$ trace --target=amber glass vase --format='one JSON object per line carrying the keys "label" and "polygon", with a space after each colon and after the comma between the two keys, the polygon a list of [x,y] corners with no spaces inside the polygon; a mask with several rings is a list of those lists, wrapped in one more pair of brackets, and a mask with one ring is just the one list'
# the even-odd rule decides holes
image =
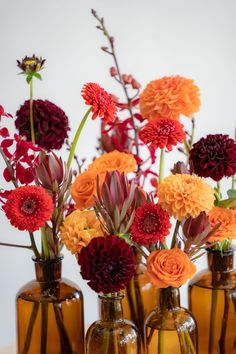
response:
{"label": "amber glass vase", "polygon": [[136,326],[130,321],[123,318],[122,300],[124,296],[122,293],[118,295],[109,297],[107,296],[99,296],[100,302],[100,315],[101,319],[92,324],[88,330],[86,336],[86,354],[140,354],[140,348],[141,340],[139,332]]}
{"label": "amber glass vase", "polygon": [[157,308],[152,311],[146,319],[144,328],[145,330],[145,354],[197,354],[197,329],[195,320],[189,311],[184,308],[180,307],[179,293],[179,289],[170,287],[163,289],[159,289],[159,299]]}
{"label": "amber glass vase", "polygon": [[146,273],[146,264],[144,259],[141,254],[135,251],[136,265],[135,273],[129,285],[124,292],[125,295],[123,303],[124,315],[125,318],[131,320],[138,328],[140,332],[142,339],[142,344],[141,353],[144,354],[144,334],[143,330],[144,326],[144,321],[147,316],[157,305],[157,300],[158,292],[157,288],[153,286],[148,277]]}
{"label": "amber glass vase", "polygon": [[222,253],[219,251],[207,251],[209,269],[201,272],[192,279],[189,286],[189,303],[190,309],[197,321],[199,337],[199,354],[236,354],[236,273],[233,269],[234,250],[232,249]]}
{"label": "amber glass vase", "polygon": [[16,297],[17,323],[17,337],[18,342],[17,351],[18,354],[84,354],[84,330],[83,307],[83,297],[80,289],[74,284],[68,280],[61,278],[61,273],[62,257],[52,260],[45,261],[39,260],[34,260],[36,273],[36,279],[28,283],[20,289]]}

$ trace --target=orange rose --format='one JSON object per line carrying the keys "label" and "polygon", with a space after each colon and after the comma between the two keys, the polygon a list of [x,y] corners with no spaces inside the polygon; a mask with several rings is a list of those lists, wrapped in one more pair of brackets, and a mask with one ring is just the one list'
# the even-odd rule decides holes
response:
{"label": "orange rose", "polygon": [[136,161],[133,155],[131,154],[120,152],[116,150],[115,150],[111,152],[103,155],[94,160],[94,162],[89,165],[88,169],[89,171],[93,171],[99,173],[105,173],[109,171],[113,171],[116,170],[120,172],[120,173],[124,172],[126,173],[130,172],[134,172],[136,168]]}
{"label": "orange rose", "polygon": [[147,260],[147,273],[153,285],[159,288],[166,288],[170,286],[175,287],[179,287],[195,274],[196,270],[196,266],[191,262],[187,254],[178,248],[174,248],[169,250],[159,250],[151,252]]}
{"label": "orange rose", "polygon": [[[80,209],[88,208],[94,206],[94,202],[93,195],[96,195],[96,181],[98,173],[97,173],[93,171],[85,171],[77,177],[72,186],[71,195],[76,204],[75,208]],[[99,174],[99,182],[102,184],[104,180],[105,176],[104,174]]]}

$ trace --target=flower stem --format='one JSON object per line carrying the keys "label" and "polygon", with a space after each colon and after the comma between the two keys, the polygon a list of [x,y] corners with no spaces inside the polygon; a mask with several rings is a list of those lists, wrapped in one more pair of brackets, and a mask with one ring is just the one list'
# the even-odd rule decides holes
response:
{"label": "flower stem", "polygon": [[234,191],[235,187],[235,179],[236,175],[234,174],[232,177],[232,188]]}
{"label": "flower stem", "polygon": [[214,350],[215,332],[215,324],[216,314],[217,302],[217,298],[218,294],[217,293],[217,289],[214,289],[213,287],[212,292],[211,304],[210,323],[210,328],[209,339],[208,354],[214,354]]}
{"label": "flower stem", "polygon": [[34,238],[34,236],[32,232],[29,232],[31,242],[31,246],[36,258],[39,259],[40,259],[40,255],[37,248]]}
{"label": "flower stem", "polygon": [[164,176],[164,158],[165,154],[164,149],[161,149],[160,157],[159,170],[159,185],[162,181]]}
{"label": "flower stem", "polygon": [[189,148],[191,151],[193,144],[194,140],[195,126],[195,118],[193,117],[191,121],[192,125],[191,136],[190,145],[189,143]]}
{"label": "flower stem", "polygon": [[25,339],[24,346],[24,347],[21,354],[28,354],[29,348],[30,348],[31,340],[33,329],[37,316],[39,307],[39,303],[34,303],[30,318],[28,327]]}
{"label": "flower stem", "polygon": [[50,259],[50,255],[48,245],[46,232],[46,228],[45,226],[41,228],[42,242],[43,253],[46,260]]}
{"label": "flower stem", "polygon": [[92,109],[92,107],[90,107],[86,113],[81,121],[79,126],[77,130],[71,147],[70,152],[67,163],[67,167],[68,171],[69,171],[75,151],[78,140],[80,136],[82,130],[90,113]]}
{"label": "flower stem", "polygon": [[41,304],[41,345],[40,350],[41,348],[41,354],[45,354],[47,351],[47,338],[48,320],[48,303],[47,301],[43,301]]}
{"label": "flower stem", "polygon": [[220,353],[221,354],[226,354],[225,341],[226,343],[226,333],[228,320],[230,304],[230,291],[228,290],[224,290],[224,313],[222,323],[221,332],[221,336],[219,341]]}
{"label": "flower stem", "polygon": [[177,239],[178,230],[180,226],[180,223],[182,223],[178,220],[176,220],[176,223],[174,232],[171,244],[171,248],[172,248],[176,247]]}
{"label": "flower stem", "polygon": [[67,333],[63,322],[62,312],[59,303],[53,303],[53,306],[56,320],[58,328],[60,340],[61,340],[61,344],[62,348],[61,349],[61,353],[72,354],[73,354],[73,352],[71,344]]}
{"label": "flower stem", "polygon": [[34,145],[35,143],[35,137],[34,128],[33,111],[33,79],[32,77],[29,83],[30,87],[30,124],[31,136],[31,140]]}
{"label": "flower stem", "polygon": [[21,245],[17,244],[4,243],[0,242],[0,246],[6,246],[10,247],[23,248],[27,249],[32,250],[32,246]]}
{"label": "flower stem", "polygon": [[186,340],[186,341],[188,344],[191,351],[190,353],[192,354],[196,354],[196,350],[191,338],[191,337],[187,329],[186,331],[184,331],[185,336]]}
{"label": "flower stem", "polygon": [[164,351],[164,331],[161,329],[159,329],[158,332],[158,354],[165,354]]}

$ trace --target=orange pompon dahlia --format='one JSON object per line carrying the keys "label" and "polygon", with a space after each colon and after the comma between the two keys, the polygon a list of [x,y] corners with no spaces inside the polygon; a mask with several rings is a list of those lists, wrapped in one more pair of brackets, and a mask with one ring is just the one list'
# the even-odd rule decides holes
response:
{"label": "orange pompon dahlia", "polygon": [[80,253],[80,252],[84,246],[85,248],[94,237],[104,236],[99,222],[94,211],[84,210],[85,211],[76,210],[66,217],[60,229],[60,237],[63,243],[69,251],[73,254]]}
{"label": "orange pompon dahlia", "polygon": [[149,120],[158,119],[164,117],[179,119],[181,114],[188,117],[192,117],[193,114],[199,110],[200,103],[199,92],[199,88],[195,85],[193,80],[178,76],[173,76],[171,77],[164,77],[160,79],[152,81],[148,84],[140,96],[140,109],[142,116]]}
{"label": "orange pompon dahlia", "polygon": [[120,152],[116,150],[115,150],[111,152],[103,155],[94,160],[93,163],[90,164],[88,168],[89,171],[93,171],[97,173],[104,173],[115,170],[120,172],[120,173],[124,172],[125,173],[134,172],[136,168],[136,161],[133,155],[131,154]]}
{"label": "orange pompon dahlia", "polygon": [[195,218],[203,211],[208,212],[213,208],[214,202],[214,191],[212,187],[203,179],[199,177],[187,174],[176,174],[168,177],[163,180],[159,185],[158,193],[157,194],[159,198],[159,203],[163,209],[167,211],[173,217],[180,221],[191,216]]}
{"label": "orange pompon dahlia", "polygon": [[178,287],[182,286],[185,282],[195,274],[196,270],[196,266],[192,263],[187,254],[178,248],[172,248],[174,249],[152,251],[147,260],[147,274],[150,279],[151,283],[155,286],[159,288],[166,288],[170,286],[174,287]]}
{"label": "orange pompon dahlia", "polygon": [[116,106],[110,95],[102,88],[97,84],[95,83],[89,83],[85,84],[81,92],[86,104],[92,106],[92,113],[93,111],[92,119],[96,119],[99,116],[106,123],[114,121],[115,119],[116,114],[117,110]]}
{"label": "orange pompon dahlia", "polygon": [[22,186],[11,191],[7,200],[3,208],[8,219],[10,220],[11,224],[20,230],[26,230],[30,232],[33,232],[44,226],[46,221],[47,221],[51,218],[54,206],[51,196],[45,191],[45,189],[39,186]]}
{"label": "orange pompon dahlia", "polygon": [[[77,209],[81,209],[93,207],[95,204],[93,196],[97,194],[96,191],[96,182],[98,174],[97,172],[91,171],[86,171],[78,175],[72,186],[71,193],[71,195],[76,204],[75,207]],[[105,174],[99,174],[99,181],[100,185],[102,184],[105,178]]]}
{"label": "orange pompon dahlia", "polygon": [[213,233],[210,237],[208,241],[211,242],[218,241],[222,241],[225,239],[236,239],[236,210],[232,209],[222,208],[215,206],[214,206],[208,214],[210,223],[212,227],[213,227],[220,223],[221,224],[214,234]]}

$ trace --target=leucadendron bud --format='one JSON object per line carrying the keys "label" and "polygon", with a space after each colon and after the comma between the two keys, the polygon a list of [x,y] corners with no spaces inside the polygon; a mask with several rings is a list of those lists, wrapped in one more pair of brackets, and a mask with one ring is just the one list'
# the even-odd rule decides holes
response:
{"label": "leucadendron bud", "polygon": [[210,225],[207,214],[205,212],[201,212],[196,218],[190,217],[187,219],[186,220],[183,225],[183,231],[184,235],[187,239],[191,239],[194,240],[204,233],[205,230],[209,231]]}

